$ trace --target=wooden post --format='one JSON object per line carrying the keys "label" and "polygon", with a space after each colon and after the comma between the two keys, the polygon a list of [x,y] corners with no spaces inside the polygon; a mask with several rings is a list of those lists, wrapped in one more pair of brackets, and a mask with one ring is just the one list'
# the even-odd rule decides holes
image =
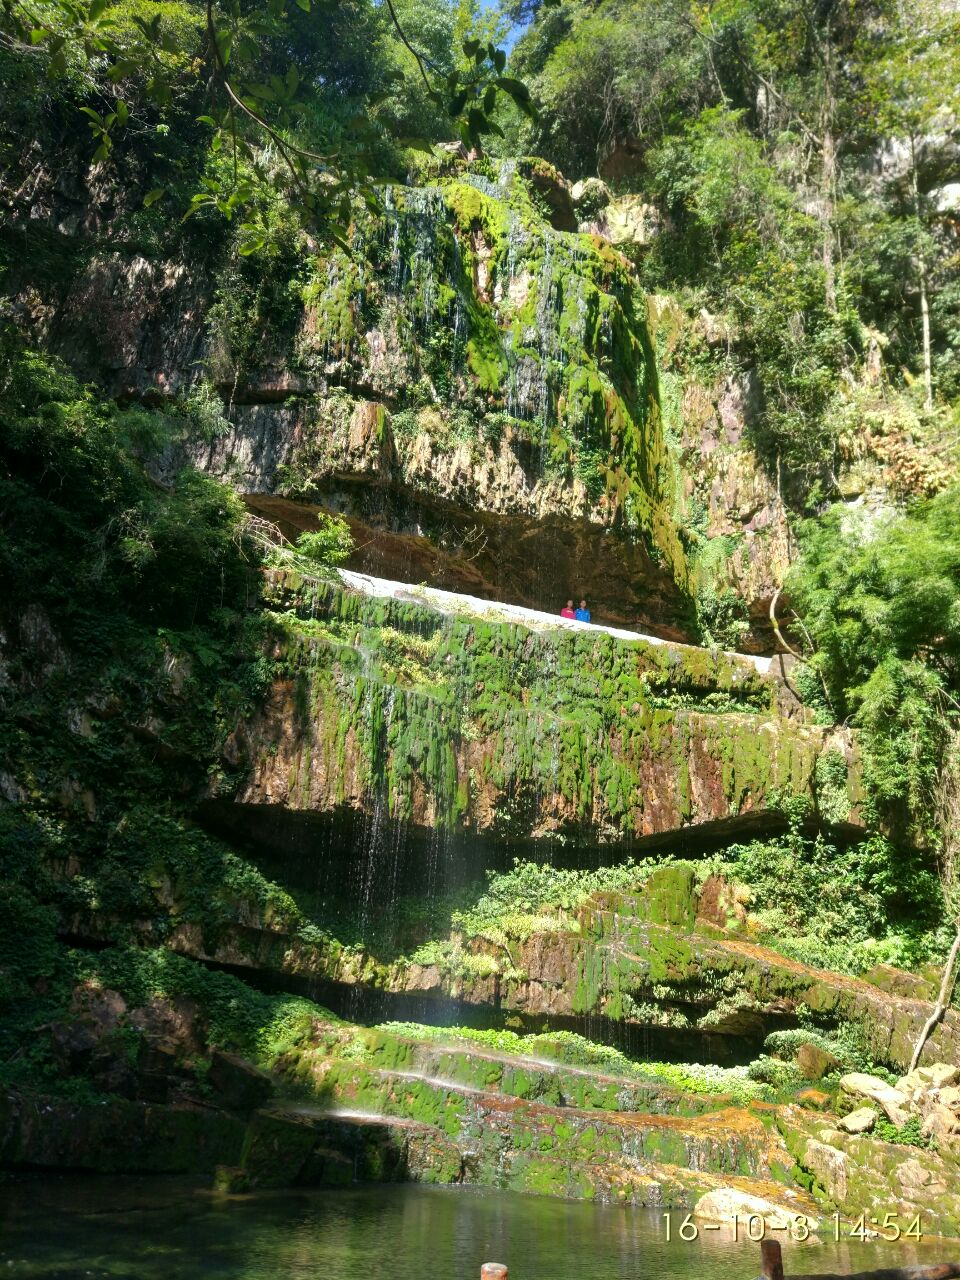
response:
{"label": "wooden post", "polygon": [[485,1263],[481,1269],[481,1280],[508,1280],[508,1269],[505,1265],[497,1263]]}
{"label": "wooden post", "polygon": [[762,1280],[784,1280],[781,1246],[777,1240],[763,1240],[761,1244],[761,1274]]}

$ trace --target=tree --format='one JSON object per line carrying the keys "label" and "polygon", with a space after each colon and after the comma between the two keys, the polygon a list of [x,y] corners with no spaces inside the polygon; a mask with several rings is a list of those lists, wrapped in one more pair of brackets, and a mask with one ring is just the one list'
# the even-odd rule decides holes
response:
{"label": "tree", "polygon": [[870,797],[879,814],[933,849],[940,843],[939,800],[960,710],[960,487],[956,486],[900,516],[869,519],[839,507],[800,528],[801,559],[788,577],[787,588],[817,649],[810,662],[824,677],[838,715],[859,727]]}
{"label": "tree", "polygon": [[918,1066],[928,1038],[950,1005],[960,962],[960,733],[953,731],[939,778],[935,804],[941,843],[938,865],[946,919],[954,928],[955,936],[946,960],[935,1007],[919,1036],[910,1063],[910,1072]]}
{"label": "tree", "polygon": [[[206,128],[209,156],[229,155],[229,167],[210,165],[191,199],[187,214],[211,207],[229,219],[244,214],[242,253],[262,247],[268,233],[257,208],[275,192],[293,205],[304,223],[323,236],[344,242],[357,192],[372,204],[376,197],[368,169],[381,95],[367,95],[334,140],[312,134],[307,99],[323,82],[323,72],[302,54],[316,53],[334,27],[358,22],[377,25],[372,6],[360,5],[345,23],[337,5],[318,0],[297,0],[290,14],[284,0],[203,0],[202,6],[183,3],[186,24],[170,23],[164,7],[143,14],[135,3],[100,0],[0,0],[0,47],[20,59],[38,61],[50,81],[72,80],[86,99],[79,105],[93,138],[93,163],[109,161],[117,138],[131,123],[131,114],[145,104],[164,110],[187,85],[199,88],[203,109],[197,119]],[[390,29],[406,51],[431,103],[449,116],[467,145],[478,147],[484,136],[499,129],[493,118],[500,97],[507,96],[523,110],[533,112],[526,86],[505,74],[506,54],[489,40],[469,36],[462,41],[462,59],[444,66],[411,39],[399,18],[395,0],[385,0]],[[160,186],[147,193],[145,203],[151,205],[166,194]]]}
{"label": "tree", "polygon": [[914,265],[920,309],[924,398],[927,409],[932,409],[934,390],[931,326],[931,266],[936,250],[933,228],[936,212],[928,197],[921,176],[921,167],[928,152],[942,139],[960,130],[960,68],[956,55],[960,34],[960,12],[939,0],[891,0],[879,40],[871,42],[864,55],[870,104],[882,130],[895,140],[901,140],[906,147],[907,193],[911,215]]}

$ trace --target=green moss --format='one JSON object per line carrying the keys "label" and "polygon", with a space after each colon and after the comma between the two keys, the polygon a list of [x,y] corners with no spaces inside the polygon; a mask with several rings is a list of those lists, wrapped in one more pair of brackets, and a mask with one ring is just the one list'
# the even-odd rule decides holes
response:
{"label": "green moss", "polygon": [[[530,631],[523,627],[459,616],[445,617],[406,601],[372,600],[327,586],[311,587],[280,575],[271,588],[284,665],[295,690],[301,752],[290,777],[304,807],[343,802],[346,786],[381,790],[394,817],[410,817],[414,793],[429,797],[437,826],[455,827],[468,814],[480,791],[497,798],[496,824],[505,831],[526,829],[534,796],[558,796],[572,815],[627,831],[642,829],[649,755],[662,759],[669,792],[660,801],[674,804],[678,823],[693,815],[690,768],[694,742],[716,760],[730,812],[762,804],[767,791],[786,783],[809,791],[819,742],[788,722],[757,718],[754,710],[770,706],[772,685],[741,659],[617,640],[605,634]],[[331,780],[336,792],[327,798],[306,790],[317,775]],[[692,702],[717,707],[719,713],[695,717],[684,708]],[[681,690],[681,707],[663,705],[674,686]]]}
{"label": "green moss", "polygon": [[696,914],[697,901],[696,872],[692,864],[681,864],[655,870],[646,882],[644,899],[648,903],[649,918],[652,923],[675,927],[689,932],[693,930]]}

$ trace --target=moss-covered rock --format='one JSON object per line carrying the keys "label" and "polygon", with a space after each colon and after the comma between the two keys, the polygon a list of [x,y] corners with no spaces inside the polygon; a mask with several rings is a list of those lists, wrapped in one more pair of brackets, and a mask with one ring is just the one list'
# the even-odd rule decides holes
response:
{"label": "moss-covered rock", "polygon": [[[282,816],[385,803],[392,818],[439,830],[489,831],[511,837],[561,833],[593,842],[648,836],[708,824],[748,822],[785,794],[815,798],[817,760],[828,747],[827,732],[779,714],[777,682],[746,659],[692,648],[623,640],[605,633],[535,630],[515,623],[451,616],[414,600],[373,599],[333,586],[314,586],[289,575],[276,578],[273,596],[285,629],[276,649],[285,670],[263,712],[239,728],[227,753],[234,769],[243,761],[248,773],[219,818],[243,826],[248,805]],[[852,820],[853,770],[846,814]],[[242,806],[232,820],[229,804]]]}

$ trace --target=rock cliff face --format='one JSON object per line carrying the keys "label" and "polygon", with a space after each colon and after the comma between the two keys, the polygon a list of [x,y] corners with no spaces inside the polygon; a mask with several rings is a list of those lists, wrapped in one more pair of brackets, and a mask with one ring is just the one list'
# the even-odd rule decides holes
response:
{"label": "rock cliff face", "polygon": [[[269,268],[229,266],[198,235],[164,260],[128,242],[104,251],[83,192],[57,188],[37,210],[60,254],[85,246],[48,279],[24,260],[11,272],[20,318],[114,397],[165,405],[175,436],[149,466],[164,485],[188,462],[237,486],[249,507],[289,532],[313,527],[318,509],[345,513],[357,538],[352,568],[550,609],[585,592],[597,621],[649,629],[668,642],[525,621],[409,589],[389,597],[273,572],[247,594],[260,612],[251,653],[213,652],[201,636],[151,635],[135,666],[118,653],[94,672],[61,639],[54,617],[14,602],[3,639],[3,690],[19,708],[18,763],[0,773],[2,801],[47,806],[17,830],[23,866],[46,896],[37,909],[51,947],[85,954],[78,990],[114,1013],[106,1029],[75,999],[60,1022],[43,1022],[53,1087],[73,1071],[113,1099],[110,1110],[12,1093],[0,1096],[0,1158],[9,1163],[177,1171],[220,1166],[225,1187],[406,1177],[652,1204],[687,1204],[729,1182],[794,1209],[855,1206],[854,1162],[870,1169],[865,1193],[878,1204],[884,1177],[898,1178],[911,1208],[928,1187],[938,1228],[957,1207],[949,1181],[956,1136],[944,1116],[943,1149],[913,1158],[822,1123],[743,1075],[722,1077],[749,1105],[701,1078],[672,1089],[633,1064],[605,1075],[602,1056],[558,1063],[548,1038],[579,1033],[591,1049],[746,1063],[774,1032],[850,1030],[878,1063],[902,1068],[931,1007],[921,980],[894,973],[896,988],[812,968],[760,944],[731,885],[716,875],[698,883],[692,864],[634,868],[631,887],[519,909],[509,928],[465,922],[443,898],[524,853],[532,862],[582,870],[661,848],[688,858],[735,837],[782,831],[786,803],[804,801],[810,823],[844,841],[864,834],[856,740],[847,730],[815,724],[778,667],[718,647],[763,647],[765,611],[790,555],[784,502],[750,449],[751,384],[728,380],[712,356],[693,374],[682,356],[691,343],[715,357],[731,336],[640,292],[630,261],[609,243],[653,234],[645,208],[622,205],[589,222],[558,196],[546,218],[534,198],[557,190],[546,170],[460,166],[427,188],[392,187],[378,212],[358,216],[350,251],[281,253]],[[388,1014],[534,1032],[546,1061],[431,1044],[430,1035],[358,1027]],[[206,1004],[204,1033],[176,1039],[140,1016],[173,985]],[[315,1005],[279,1013],[255,984],[320,999],[352,1019],[346,1025]],[[956,1057],[960,1030],[951,1010],[930,1038],[926,1060]],[[264,1106],[272,1085],[222,1053],[222,1037],[272,1070],[280,1101]],[[34,725],[67,749],[33,752]],[[205,661],[222,662],[219,689],[200,679]],[[109,1123],[122,1135],[117,1153],[103,1154]],[[841,1107],[833,1087],[807,1104]],[[715,647],[682,644],[699,630]]]}
{"label": "rock cliff face", "polygon": [[541,215],[531,175],[508,164],[492,175],[460,165],[430,188],[388,188],[380,214],[359,217],[350,253],[280,254],[265,282],[251,265],[226,266],[200,237],[182,239],[176,258],[148,254],[120,234],[109,254],[102,249],[88,191],[62,183],[32,210],[56,240],[56,280],[15,261],[9,275],[19,317],[49,346],[116,396],[169,404],[185,425],[157,468],[165,482],[187,461],[235,483],[253,508],[289,532],[311,527],[318,507],[347,514],[358,545],[351,568],[551,609],[570,596],[589,594],[596,617],[683,640],[695,636],[699,598],[734,589],[745,599],[741,646],[769,644],[765,606],[787,563],[786,512],[748,445],[751,389],[689,372],[673,355],[676,346],[702,346],[706,360],[728,340],[708,315],[691,325],[669,299],[646,299],[607,224],[560,231]]}
{"label": "rock cliff face", "polygon": [[[657,364],[647,303],[629,263],[601,236],[555,230],[535,207],[530,183],[509,164],[494,176],[463,169],[427,188],[387,188],[380,214],[359,216],[351,251],[280,256],[265,283],[250,266],[225,267],[202,241],[185,241],[179,258],[162,261],[127,247],[105,254],[81,218],[74,228],[64,195],[51,194],[48,218],[78,241],[67,279],[51,284],[19,264],[11,276],[19,314],[46,343],[117,396],[165,402],[185,417],[185,437],[168,451],[158,473],[166,480],[187,460],[226,478],[287,528],[308,527],[317,505],[347,513],[359,535],[354,567],[550,608],[589,589],[596,614],[614,622],[654,624],[679,638],[693,623],[687,563],[679,532],[680,461],[663,434]],[[225,407],[211,407],[198,431],[195,387],[213,387]]]}
{"label": "rock cliff face", "polygon": [[[806,798],[833,823],[856,823],[857,777],[852,739],[842,733],[812,726],[778,677],[735,655],[615,638],[596,629],[536,631],[517,624],[458,617],[416,600],[368,599],[359,593],[277,576],[272,596],[287,629],[281,656],[288,678],[277,681],[261,713],[240,728],[228,746],[228,763],[240,773],[231,780],[231,799],[213,807],[230,829],[279,830],[302,814],[310,821],[341,808],[383,811],[384,817],[439,834],[466,831],[518,842],[553,837],[583,845],[628,844],[656,837],[672,843],[699,831],[718,835],[781,821],[767,811],[787,794]],[[828,756],[839,763],[848,782],[827,796],[820,794],[821,761]]]}

